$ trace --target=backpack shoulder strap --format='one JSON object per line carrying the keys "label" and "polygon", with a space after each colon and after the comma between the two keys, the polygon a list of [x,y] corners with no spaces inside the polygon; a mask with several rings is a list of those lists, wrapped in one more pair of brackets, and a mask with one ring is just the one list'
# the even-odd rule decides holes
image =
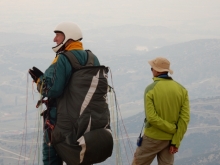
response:
{"label": "backpack shoulder strap", "polygon": [[75,56],[71,51],[66,51],[61,54],[65,55],[74,69],[80,69],[82,67]]}
{"label": "backpack shoulder strap", "polygon": [[94,66],[94,61],[95,55],[89,50],[85,50],[87,53],[87,62],[85,66]]}
{"label": "backpack shoulder strap", "polygon": [[[69,51],[64,51],[66,52],[61,53],[66,56],[69,61],[74,69],[80,69],[85,66],[81,66],[74,54],[73,52]],[[87,54],[87,61],[85,65],[86,66],[94,66],[94,61],[95,55],[89,50],[85,50]]]}

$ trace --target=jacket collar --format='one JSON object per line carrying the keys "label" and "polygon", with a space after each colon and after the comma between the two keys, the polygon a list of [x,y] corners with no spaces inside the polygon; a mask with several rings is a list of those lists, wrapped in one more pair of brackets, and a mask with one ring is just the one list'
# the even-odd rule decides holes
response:
{"label": "jacket collar", "polygon": [[153,77],[153,80],[156,81],[160,81],[163,80],[161,81],[166,80],[164,81],[169,80],[173,80],[172,77],[166,76],[168,77]]}
{"label": "jacket collar", "polygon": [[77,42],[73,42],[68,45],[65,49],[66,51],[75,50],[83,50],[83,47],[82,42],[76,41]]}

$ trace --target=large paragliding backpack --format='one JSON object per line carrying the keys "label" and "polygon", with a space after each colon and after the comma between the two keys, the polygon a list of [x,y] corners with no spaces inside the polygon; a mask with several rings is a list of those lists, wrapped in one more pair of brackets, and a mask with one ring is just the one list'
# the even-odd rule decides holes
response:
{"label": "large paragliding backpack", "polygon": [[72,66],[73,72],[68,85],[67,86],[62,97],[57,102],[57,122],[54,130],[52,134],[52,142],[61,158],[68,164],[90,164],[99,163],[111,156],[113,148],[113,140],[110,128],[110,113],[108,107],[107,98],[108,84],[107,79],[108,67],[102,66],[94,66],[94,59],[95,57],[91,51],[86,50],[88,56],[86,66],[81,66],[74,54],[70,51],[63,52],[62,54],[66,56]]}

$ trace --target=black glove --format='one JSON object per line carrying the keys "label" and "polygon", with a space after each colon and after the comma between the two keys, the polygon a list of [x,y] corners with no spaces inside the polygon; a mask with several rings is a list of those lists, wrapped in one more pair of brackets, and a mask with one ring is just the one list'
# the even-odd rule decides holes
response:
{"label": "black glove", "polygon": [[43,72],[38,69],[39,68],[34,67],[31,69],[29,69],[29,73],[33,79],[36,84],[38,79],[42,74],[43,76]]}

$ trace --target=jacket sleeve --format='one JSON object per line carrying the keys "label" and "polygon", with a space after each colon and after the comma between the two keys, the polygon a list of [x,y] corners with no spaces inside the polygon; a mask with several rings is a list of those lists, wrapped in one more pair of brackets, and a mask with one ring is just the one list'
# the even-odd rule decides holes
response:
{"label": "jacket sleeve", "polygon": [[190,118],[190,113],[189,102],[188,93],[186,90],[185,98],[182,106],[180,112],[179,118],[177,123],[178,127],[177,131],[174,135],[172,139],[171,144],[173,144],[178,148],[179,148],[181,141],[182,140],[184,135],[187,130],[188,125]]}
{"label": "jacket sleeve", "polygon": [[149,124],[154,127],[163,131],[167,133],[173,134],[176,133],[176,125],[173,123],[167,122],[169,121],[164,120],[159,116],[155,110],[153,102],[151,95],[150,95],[148,91],[145,95],[145,110],[147,121],[147,125],[149,125]]}
{"label": "jacket sleeve", "polygon": [[59,97],[62,93],[66,85],[67,84],[72,72],[72,68],[67,58],[61,55],[58,55],[54,60],[47,70],[45,71],[44,75],[40,77],[40,79],[37,83],[37,88],[40,93],[45,97],[55,98]]}

